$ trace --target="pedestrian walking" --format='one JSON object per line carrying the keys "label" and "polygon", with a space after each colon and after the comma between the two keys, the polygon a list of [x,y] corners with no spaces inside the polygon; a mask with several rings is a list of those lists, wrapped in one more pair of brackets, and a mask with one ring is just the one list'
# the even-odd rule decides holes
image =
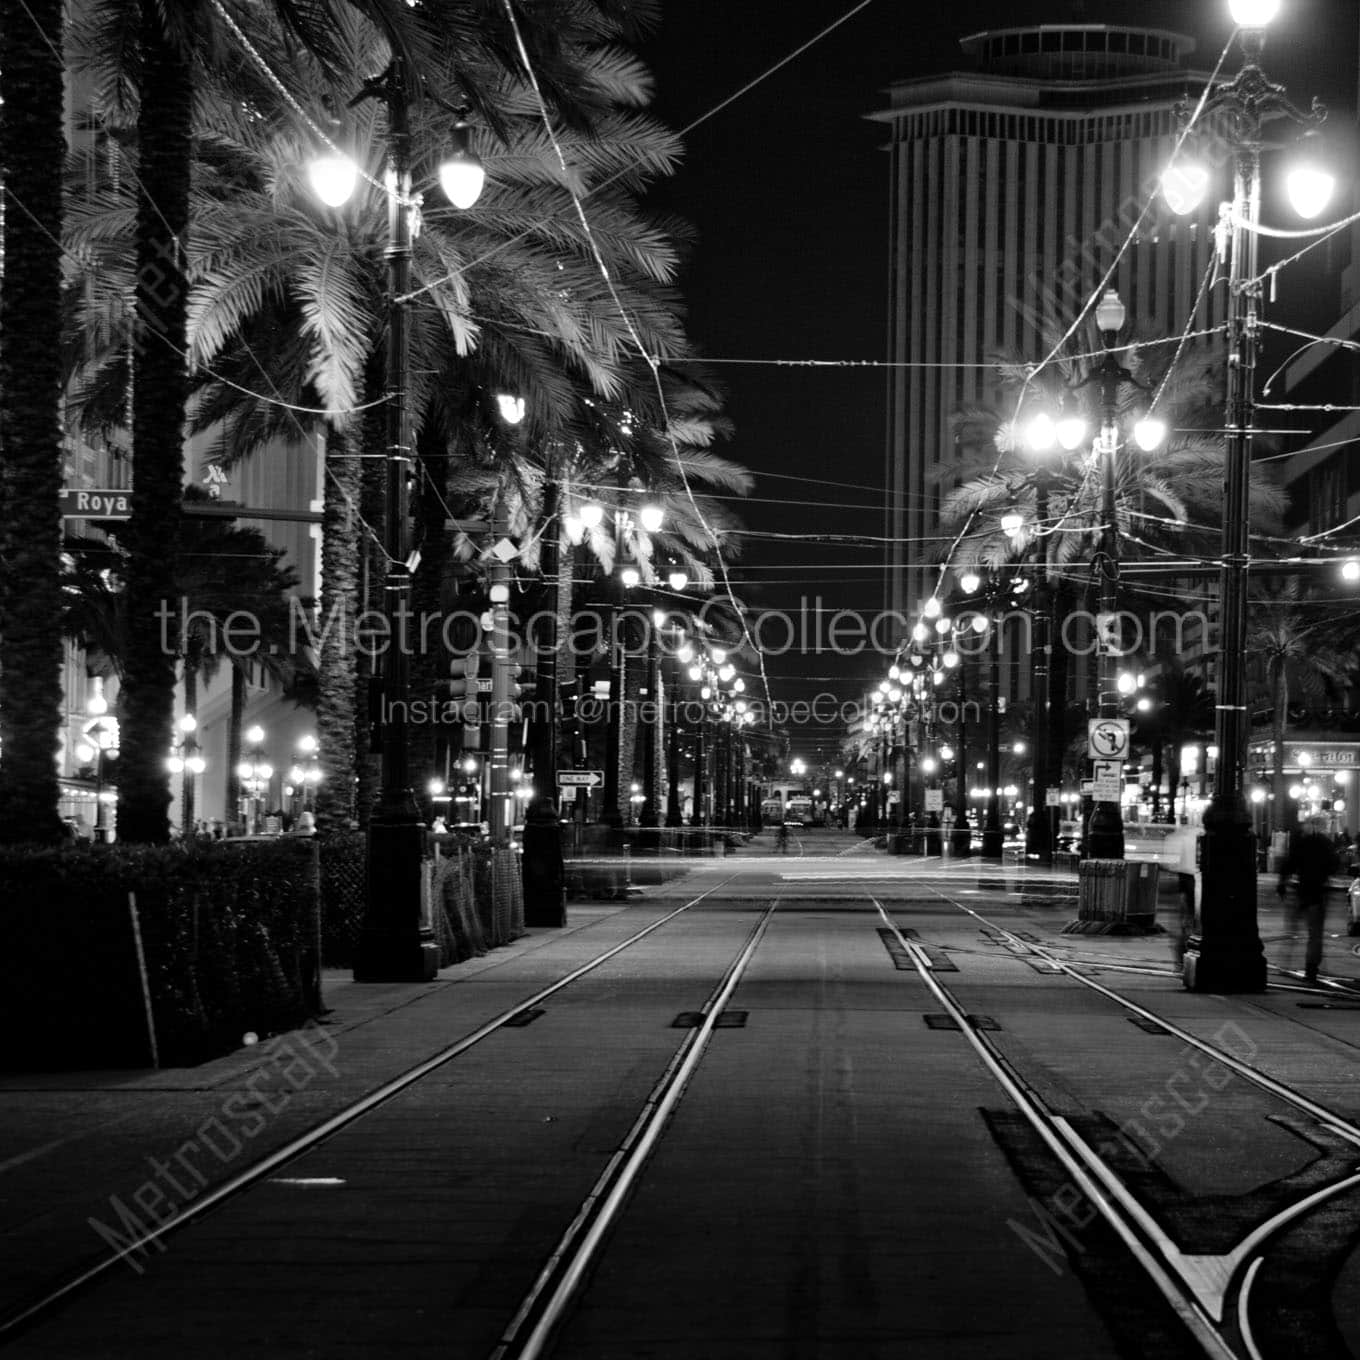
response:
{"label": "pedestrian walking", "polygon": [[1330,879],[1339,870],[1339,860],[1323,819],[1315,819],[1306,824],[1293,841],[1279,877],[1278,892],[1281,899],[1286,899],[1291,878],[1296,882],[1296,894],[1293,911],[1295,927],[1302,921],[1306,926],[1305,979],[1310,982],[1316,982],[1322,954],[1322,936]]}

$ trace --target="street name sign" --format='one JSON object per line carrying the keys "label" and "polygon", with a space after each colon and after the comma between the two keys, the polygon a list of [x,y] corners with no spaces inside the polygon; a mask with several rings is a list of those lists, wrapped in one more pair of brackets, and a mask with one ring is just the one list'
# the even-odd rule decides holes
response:
{"label": "street name sign", "polygon": [[1088,720],[1088,754],[1093,760],[1121,761],[1128,756],[1130,743],[1130,721],[1124,718],[1098,718]]}
{"label": "street name sign", "polygon": [[63,488],[59,494],[60,511],[63,518],[84,518],[110,520],[126,520],[130,518],[132,506],[132,493],[127,490],[105,489]]}
{"label": "street name sign", "polygon": [[604,780],[603,772],[598,770],[575,770],[565,771],[559,770],[557,774],[557,782],[560,787],[583,787],[589,789],[602,787]]}

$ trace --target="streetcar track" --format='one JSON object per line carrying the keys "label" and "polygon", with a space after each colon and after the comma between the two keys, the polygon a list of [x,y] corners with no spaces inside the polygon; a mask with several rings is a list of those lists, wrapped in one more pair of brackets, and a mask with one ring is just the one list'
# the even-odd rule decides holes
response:
{"label": "streetcar track", "polygon": [[139,1253],[197,1221],[229,1199],[251,1188],[286,1164],[307,1153],[394,1098],[505,1026],[509,1021],[567,987],[708,898],[738,876],[734,873],[529,997],[513,1004],[472,1031],[374,1089],[216,1186],[153,1227],[131,1237],[118,1250],[78,1270],[29,1303],[22,1303],[0,1319],[0,1345],[6,1344],[45,1315],[98,1281],[132,1254]]}
{"label": "streetcar track", "polygon": [[1079,1157],[1075,1156],[1057,1129],[1057,1122],[1030,1085],[1002,1055],[988,1037],[969,1022],[966,1011],[934,976],[928,957],[919,943],[906,938],[881,903],[872,899],[886,926],[892,929],[914,963],[923,982],[952,1018],[991,1074],[1076,1184],[1101,1214],[1208,1356],[1234,1360],[1234,1355],[1200,1301],[1188,1295],[1167,1272]]}
{"label": "streetcar track", "polygon": [[[923,979],[982,1056],[991,1051],[995,1062],[984,1060],[989,1068],[1009,1071],[1033,1108],[1007,1087],[1009,1095],[1052,1149],[1045,1127],[1050,1124],[1065,1146],[1058,1158],[1086,1190],[1080,1171],[1096,1179],[1105,1193],[1090,1200],[1127,1242],[1115,1217],[1122,1213],[1137,1230],[1137,1240],[1150,1242],[1181,1281],[1196,1307],[1211,1320],[1218,1344],[1227,1346],[1220,1330],[1227,1315],[1234,1281],[1238,1281],[1235,1314],[1239,1335],[1249,1356],[1261,1360],[1250,1326],[1250,1294],[1265,1256],[1260,1252],[1269,1240],[1322,1203],[1360,1184],[1360,1171],[1308,1193],[1254,1226],[1229,1252],[1207,1256],[1184,1253],[1065,1117],[1048,1112],[1039,1096],[994,1047],[990,1040],[965,1021],[966,1010],[932,974],[929,958],[918,942],[904,940]],[[1078,971],[1079,961],[1067,962],[1040,943],[1025,940],[937,888],[930,889],[943,900],[968,914],[1014,946],[1013,955],[1035,954],[1072,979],[1136,1015],[1159,1024],[1176,1037],[1220,1063],[1273,1098],[1315,1118],[1320,1127],[1360,1147],[1360,1127],[1288,1085]],[[874,900],[885,921],[897,931],[885,908]],[[1163,1295],[1163,1275],[1153,1277]],[[1143,1253],[1134,1252],[1140,1263],[1146,1267]],[[1203,1341],[1199,1329],[1191,1328],[1198,1341]]]}
{"label": "streetcar track", "polygon": [[780,901],[776,897],[751,930],[744,945],[702,1007],[703,1025],[689,1031],[653,1088],[636,1120],[589,1192],[491,1354],[490,1360],[535,1360],[543,1354],[579,1290],[609,1228],[618,1217],[637,1178],[650,1157],[673,1110],[681,1098],[708,1045],[723,1008],[740,981]]}

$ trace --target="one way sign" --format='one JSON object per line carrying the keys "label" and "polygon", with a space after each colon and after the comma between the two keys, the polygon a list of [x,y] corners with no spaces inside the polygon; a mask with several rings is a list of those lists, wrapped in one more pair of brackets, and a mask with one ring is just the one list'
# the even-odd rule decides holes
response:
{"label": "one way sign", "polygon": [[596,770],[560,770],[557,775],[557,782],[560,787],[583,787],[589,789],[602,787],[604,780],[603,772]]}

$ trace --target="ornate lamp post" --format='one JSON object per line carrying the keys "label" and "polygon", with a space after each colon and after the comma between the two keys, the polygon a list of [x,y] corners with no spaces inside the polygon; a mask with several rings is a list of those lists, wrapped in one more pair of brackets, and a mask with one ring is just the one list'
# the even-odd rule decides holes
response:
{"label": "ornate lamp post", "polygon": [[266,760],[264,751],[265,731],[260,725],[254,725],[243,734],[245,753],[236,771],[244,792],[241,809],[237,812],[248,834],[259,834],[263,827],[263,809],[264,797],[274,773],[272,765]]}
{"label": "ornate lamp post", "polygon": [[315,735],[306,734],[297,740],[295,748],[295,762],[289,771],[289,781],[297,792],[299,803],[298,811],[314,811],[316,786],[320,783],[321,773],[318,757],[319,743]]}
{"label": "ornate lamp post", "polygon": [[179,720],[177,726],[179,737],[167,763],[170,772],[182,776],[181,808],[181,834],[186,837],[192,836],[194,830],[196,794],[196,779],[206,771],[207,763],[201,754],[196,736],[197,722],[194,714],[186,713]]}
{"label": "ornate lamp post", "polygon": [[[408,321],[412,253],[421,201],[413,192],[411,130],[412,74],[399,58],[361,88],[358,99],[378,99],[386,109],[386,189],[388,202],[386,371],[385,376],[385,478],[383,544],[386,566],[382,610],[388,627],[381,672],[381,791],[369,826],[365,915],[356,953],[356,981],[428,981],[438,967],[438,948],[422,904],[422,864],[425,854],[425,826],[409,774],[406,723],[409,700],[409,659],[403,631],[410,612],[412,580],[409,499],[415,468],[409,406],[410,348]],[[485,172],[470,143],[470,128],[459,118],[452,130],[449,151],[438,170],[442,189],[455,207],[470,208],[480,194]],[[357,184],[357,168],[344,157],[329,156],[313,161],[309,173],[318,196],[332,208],[344,204]]]}
{"label": "ornate lamp post", "polygon": [[119,750],[119,725],[117,719],[108,712],[108,702],[104,695],[101,681],[96,678],[93,683],[94,687],[86,703],[86,712],[89,716],[82,729],[84,740],[76,748],[77,758],[93,766],[95,779],[95,822],[91,832],[95,843],[107,842],[110,838],[110,827],[107,812],[108,801],[105,795],[106,761],[117,757]]}
{"label": "ornate lamp post", "polygon": [[[1232,158],[1233,198],[1220,209],[1220,255],[1226,246],[1229,296],[1227,381],[1225,394],[1226,470],[1222,536],[1220,657],[1217,675],[1216,742],[1219,752],[1212,802],[1205,816],[1201,846],[1202,890],[1198,934],[1191,937],[1182,973],[1186,987],[1215,993],[1265,990],[1266,969],[1256,918],[1256,856],[1251,814],[1243,790],[1249,732],[1246,698],[1246,643],[1250,513],[1249,488],[1254,416],[1254,385],[1261,293],[1258,260],[1260,161],[1266,123],[1285,119],[1309,131],[1324,121],[1326,109],[1315,99],[1310,113],[1301,112],[1285,96],[1284,87],[1268,80],[1260,65],[1267,27],[1279,10],[1279,0],[1229,0],[1244,60],[1235,77],[1214,87],[1203,107],[1206,119],[1219,114]],[[1187,163],[1176,163],[1163,176],[1163,189],[1174,212],[1192,212],[1209,185],[1208,171]],[[1326,207],[1332,178],[1314,166],[1302,166],[1289,175],[1288,189],[1296,212],[1314,218]]]}

